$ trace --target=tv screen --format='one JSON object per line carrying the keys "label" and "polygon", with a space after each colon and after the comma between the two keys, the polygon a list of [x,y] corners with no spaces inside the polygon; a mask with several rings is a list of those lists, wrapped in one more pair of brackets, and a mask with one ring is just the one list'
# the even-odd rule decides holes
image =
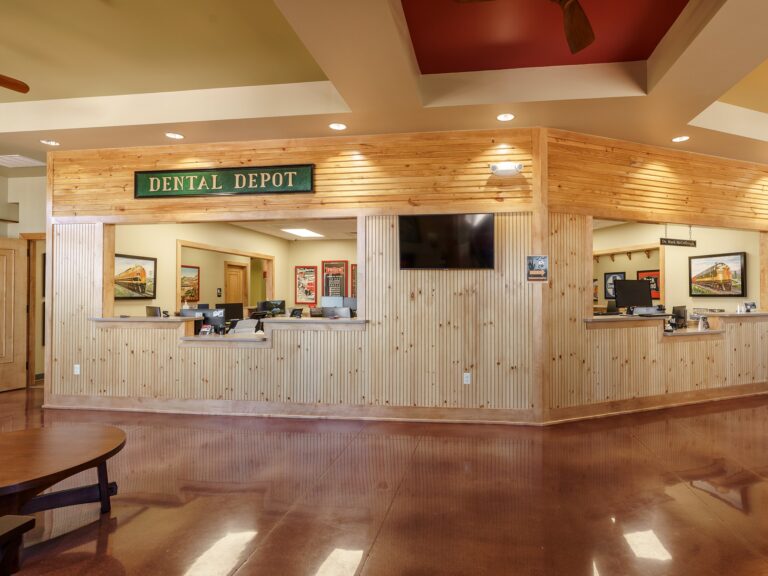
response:
{"label": "tv screen", "polygon": [[400,269],[494,269],[494,218],[493,214],[462,214],[458,215],[435,215],[399,216]]}

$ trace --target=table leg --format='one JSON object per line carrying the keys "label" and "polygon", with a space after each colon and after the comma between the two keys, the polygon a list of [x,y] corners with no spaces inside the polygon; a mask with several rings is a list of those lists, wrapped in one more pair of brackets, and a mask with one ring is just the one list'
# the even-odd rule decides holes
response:
{"label": "table leg", "polygon": [[97,465],[99,493],[101,505],[101,513],[104,514],[109,513],[111,510],[110,494],[107,469],[107,465],[105,461]]}

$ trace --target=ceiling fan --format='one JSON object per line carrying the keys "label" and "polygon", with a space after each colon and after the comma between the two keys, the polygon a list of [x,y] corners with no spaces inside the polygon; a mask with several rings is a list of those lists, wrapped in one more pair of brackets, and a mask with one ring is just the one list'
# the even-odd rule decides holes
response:
{"label": "ceiling fan", "polygon": [[[575,54],[587,47],[593,42],[595,38],[593,30],[589,21],[579,1],[580,0],[551,0],[559,5],[563,13],[565,34],[571,53]],[[457,2],[464,3],[468,3],[488,1],[493,0],[454,0]]]}
{"label": "ceiling fan", "polygon": [[6,88],[15,91],[22,93],[28,93],[30,89],[27,84],[19,80],[0,74],[0,87]]}

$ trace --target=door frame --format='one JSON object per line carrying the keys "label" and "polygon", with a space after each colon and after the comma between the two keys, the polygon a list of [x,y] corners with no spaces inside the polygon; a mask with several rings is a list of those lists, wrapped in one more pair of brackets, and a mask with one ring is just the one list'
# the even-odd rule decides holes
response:
{"label": "door frame", "polygon": [[226,254],[231,254],[235,255],[261,259],[265,261],[265,269],[267,272],[267,299],[271,299],[274,292],[274,256],[252,252],[184,240],[177,239],[176,244],[176,300],[177,310],[180,310],[182,305],[181,298],[181,253],[183,247],[205,250]]}
{"label": "door frame", "polygon": [[[36,380],[35,345],[36,335],[40,325],[39,319],[42,315],[42,310],[38,312],[37,308],[36,295],[38,279],[36,263],[37,257],[37,241],[46,241],[46,235],[43,231],[39,233],[21,233],[20,238],[27,241],[27,300],[26,304],[27,314],[27,324],[26,377],[27,387],[33,386]],[[45,286],[43,286],[43,302],[45,302]]]}
{"label": "door frame", "polygon": [[242,269],[244,285],[242,286],[243,306],[246,307],[250,305],[250,262],[245,262],[225,260],[224,263],[224,288],[223,295],[225,304],[231,302],[227,297],[227,267],[234,267]]}

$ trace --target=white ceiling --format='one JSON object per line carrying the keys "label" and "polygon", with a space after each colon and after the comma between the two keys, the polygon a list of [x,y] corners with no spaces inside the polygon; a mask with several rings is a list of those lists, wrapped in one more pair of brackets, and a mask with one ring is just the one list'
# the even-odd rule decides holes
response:
{"label": "white ceiling", "polygon": [[[145,51],[144,42],[154,46],[164,27],[150,24],[158,4],[147,1],[81,0],[59,4],[48,0],[9,0],[0,5],[0,73],[35,80],[31,96],[21,101],[0,101],[0,154],[19,154],[43,160],[47,149],[39,139],[55,139],[63,149],[97,148],[166,144],[165,131],[182,132],[187,143],[324,136],[334,136],[326,125],[337,120],[349,125],[348,134],[499,128],[496,114],[510,111],[517,116],[508,127],[547,126],[763,163],[768,159],[768,116],[736,118],[732,109],[722,110],[717,100],[768,58],[764,27],[768,19],[768,2],[753,0],[692,0],[647,61],[638,62],[425,75],[419,74],[399,0],[254,0],[261,11],[283,26],[271,41],[281,41],[301,65],[282,79],[263,65],[284,66],[285,58],[263,45],[234,44],[236,59],[221,30],[242,29],[247,0],[223,0],[214,12],[201,0],[184,9],[163,9],[158,18],[161,23],[173,15],[171,30],[198,29],[210,21],[215,34],[198,33],[192,42],[183,34],[164,34],[164,46],[173,46],[175,59]],[[87,14],[86,22],[57,27],[48,12],[65,13],[74,6]],[[97,30],[122,23],[131,31],[114,42]],[[104,51],[126,66],[104,70]],[[123,23],[104,7],[131,11]],[[259,70],[238,76],[237,67],[246,67],[251,60]],[[170,82],[166,78],[182,67],[187,79]],[[55,43],[41,40],[40,32],[55,30]],[[236,60],[236,66],[219,73],[227,56]],[[691,141],[673,145],[671,137],[688,134]],[[28,174],[30,169],[4,169],[3,174]],[[189,82],[190,71],[205,81]],[[86,47],[94,57],[81,57]],[[106,83],[111,89],[89,87]],[[137,75],[132,84],[124,78]],[[140,68],[152,69],[142,76]]]}
{"label": "white ceiling", "polygon": [[[357,219],[329,219],[295,220],[244,222],[233,223],[231,224],[283,239],[301,241],[334,240],[355,240],[357,236]],[[282,231],[284,229],[307,229],[322,235],[322,238],[302,238]]]}

